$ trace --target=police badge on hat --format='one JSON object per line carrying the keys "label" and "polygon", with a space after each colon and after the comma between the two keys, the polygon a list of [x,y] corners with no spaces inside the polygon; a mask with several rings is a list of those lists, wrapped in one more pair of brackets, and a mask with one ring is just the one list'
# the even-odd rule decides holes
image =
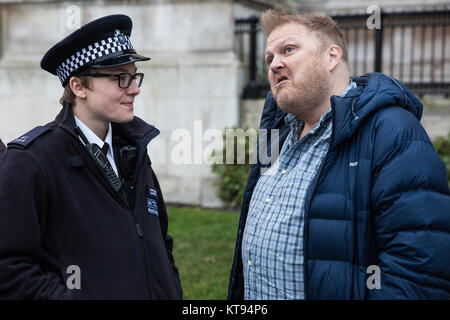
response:
{"label": "police badge on hat", "polygon": [[115,30],[115,34],[117,41],[120,45],[124,45],[126,42],[127,41],[125,36],[117,29]]}

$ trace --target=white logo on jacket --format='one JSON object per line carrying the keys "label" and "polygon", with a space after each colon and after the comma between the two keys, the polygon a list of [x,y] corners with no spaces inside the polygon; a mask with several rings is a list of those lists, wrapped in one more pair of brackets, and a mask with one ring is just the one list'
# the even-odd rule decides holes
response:
{"label": "white logo on jacket", "polygon": [[71,290],[74,289],[81,289],[81,270],[79,266],[77,265],[71,265],[67,267],[66,273],[71,275],[67,278],[66,284],[67,288]]}

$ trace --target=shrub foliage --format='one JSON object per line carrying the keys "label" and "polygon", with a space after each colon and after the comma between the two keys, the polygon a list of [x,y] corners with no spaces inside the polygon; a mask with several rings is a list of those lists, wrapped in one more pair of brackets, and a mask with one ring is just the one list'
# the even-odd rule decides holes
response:
{"label": "shrub foliage", "polygon": [[[253,155],[255,147],[251,142],[251,140],[248,135],[241,135],[233,137],[233,140],[227,141],[226,136],[227,133],[240,131],[244,133],[243,129],[234,128],[230,129],[225,129],[223,136],[224,148],[213,152],[211,156],[215,159],[211,169],[218,177],[215,183],[218,190],[218,197],[230,208],[236,209],[240,207],[242,203],[245,188],[251,167],[250,160]],[[232,163],[227,163],[226,158],[227,152],[234,155]],[[245,159],[239,159],[238,150],[244,150],[245,147]]]}
{"label": "shrub foliage", "polygon": [[444,163],[446,167],[447,177],[448,182],[449,180],[449,186],[450,184],[450,131],[447,137],[441,137],[443,136],[436,137],[433,141],[433,145],[439,155]]}

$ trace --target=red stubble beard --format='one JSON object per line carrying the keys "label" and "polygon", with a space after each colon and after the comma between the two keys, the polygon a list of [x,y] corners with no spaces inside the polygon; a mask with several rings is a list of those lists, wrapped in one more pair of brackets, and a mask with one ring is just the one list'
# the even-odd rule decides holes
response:
{"label": "red stubble beard", "polygon": [[280,108],[285,112],[296,115],[298,118],[302,119],[311,111],[321,106],[329,97],[329,93],[331,82],[328,74],[324,67],[318,64],[314,67],[312,63],[307,65],[305,70],[302,71],[301,78],[289,75],[289,80],[277,86],[271,83],[271,89],[275,100]]}

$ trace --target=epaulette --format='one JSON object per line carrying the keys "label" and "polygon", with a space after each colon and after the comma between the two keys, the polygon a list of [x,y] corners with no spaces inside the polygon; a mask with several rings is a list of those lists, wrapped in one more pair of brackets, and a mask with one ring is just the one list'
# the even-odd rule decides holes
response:
{"label": "epaulette", "polygon": [[51,130],[53,128],[46,126],[38,126],[20,137],[8,143],[7,146],[8,149],[22,149],[22,150],[29,146],[35,139],[47,132]]}

